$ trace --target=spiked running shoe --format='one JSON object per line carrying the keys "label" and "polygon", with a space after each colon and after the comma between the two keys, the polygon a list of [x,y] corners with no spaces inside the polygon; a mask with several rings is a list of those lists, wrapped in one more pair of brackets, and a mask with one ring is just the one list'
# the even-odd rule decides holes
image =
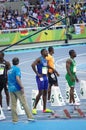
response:
{"label": "spiked running shoe", "polygon": [[44,111],[43,109],[43,113],[52,113],[53,111],[49,109],[45,109]]}
{"label": "spiked running shoe", "polygon": [[36,109],[32,109],[32,114],[35,115],[37,114],[37,110]]}

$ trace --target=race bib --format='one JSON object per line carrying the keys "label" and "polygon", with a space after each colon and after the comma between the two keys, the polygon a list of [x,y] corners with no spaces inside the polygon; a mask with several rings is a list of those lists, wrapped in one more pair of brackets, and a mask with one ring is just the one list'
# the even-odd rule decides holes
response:
{"label": "race bib", "polygon": [[76,66],[74,66],[73,71],[75,74],[76,70]]}
{"label": "race bib", "polygon": [[56,76],[53,74],[51,74],[51,78],[54,78]]}
{"label": "race bib", "polygon": [[47,67],[42,67],[42,74],[47,74]]}
{"label": "race bib", "polygon": [[4,73],[4,68],[0,68],[0,75],[3,75]]}

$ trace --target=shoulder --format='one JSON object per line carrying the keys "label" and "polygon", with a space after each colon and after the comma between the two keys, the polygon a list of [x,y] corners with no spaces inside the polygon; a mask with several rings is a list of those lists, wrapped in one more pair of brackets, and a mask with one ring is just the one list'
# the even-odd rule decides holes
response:
{"label": "shoulder", "polygon": [[34,61],[37,65],[42,59],[42,57],[39,57]]}
{"label": "shoulder", "polygon": [[19,67],[14,65],[13,67],[12,65],[12,69],[14,69],[16,71],[20,71],[20,68]]}
{"label": "shoulder", "polygon": [[67,64],[71,64],[72,62],[72,61],[69,57],[66,61]]}
{"label": "shoulder", "polygon": [[52,57],[49,53],[48,56],[47,55],[46,60],[50,60]]}
{"label": "shoulder", "polygon": [[72,62],[71,58],[69,58],[65,61],[69,62]]}
{"label": "shoulder", "polygon": [[16,65],[16,70],[19,71],[20,71],[20,68],[17,66]]}
{"label": "shoulder", "polygon": [[7,69],[10,69],[11,65],[9,61],[6,61],[6,65]]}
{"label": "shoulder", "polygon": [[19,67],[17,66],[15,66],[14,71],[16,75],[16,76],[20,76],[21,75],[21,71]]}
{"label": "shoulder", "polygon": [[10,63],[10,62],[4,59],[3,62],[4,64],[9,65]]}

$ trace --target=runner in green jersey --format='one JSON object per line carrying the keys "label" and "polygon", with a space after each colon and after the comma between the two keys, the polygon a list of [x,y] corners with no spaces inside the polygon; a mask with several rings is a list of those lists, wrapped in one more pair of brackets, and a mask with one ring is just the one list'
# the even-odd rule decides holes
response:
{"label": "runner in green jersey", "polygon": [[74,50],[70,50],[69,53],[70,57],[71,58],[67,59],[66,64],[66,68],[67,72],[65,77],[70,88],[70,96],[69,103],[71,104],[75,104],[74,93],[75,82],[78,82],[79,81],[76,75],[76,63],[74,59],[76,56],[76,52]]}

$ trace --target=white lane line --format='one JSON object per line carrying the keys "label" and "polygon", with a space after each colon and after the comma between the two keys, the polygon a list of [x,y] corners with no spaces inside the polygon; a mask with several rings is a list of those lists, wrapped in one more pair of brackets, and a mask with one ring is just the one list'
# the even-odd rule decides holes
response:
{"label": "white lane line", "polygon": [[[67,70],[65,68],[65,63],[64,62],[60,64],[57,64],[67,59],[69,57],[65,57],[63,58],[62,58],[58,60],[56,60],[55,64],[57,68],[59,68],[63,70]],[[83,54],[78,54],[77,57],[84,56],[85,55],[86,57],[86,53],[81,53]],[[86,73],[85,71],[76,70],[80,73]]]}
{"label": "white lane line", "polygon": [[20,62],[19,66],[20,65],[33,61],[33,59],[30,60],[26,59],[25,61],[21,62]]}
{"label": "white lane line", "polygon": [[34,73],[33,74],[28,72],[28,73],[23,71],[20,73],[27,75],[32,75],[33,77]]}

